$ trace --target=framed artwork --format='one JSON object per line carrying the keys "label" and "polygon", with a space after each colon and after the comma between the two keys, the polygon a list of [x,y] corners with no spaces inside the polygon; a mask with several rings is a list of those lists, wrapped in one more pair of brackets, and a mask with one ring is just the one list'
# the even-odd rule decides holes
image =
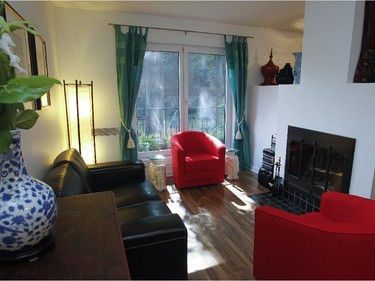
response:
{"label": "framed artwork", "polygon": [[[16,72],[16,77],[27,77],[31,75],[48,75],[47,57],[46,50],[46,44],[42,37],[37,36],[20,29],[12,32],[11,37],[16,46],[13,49],[13,53],[17,55],[20,59],[20,67],[24,69],[27,73]],[[9,22],[18,21],[24,21],[24,18],[7,3],[5,3],[5,8],[1,15]],[[50,91],[40,98],[31,103],[35,110],[39,110],[47,106],[51,105],[50,96]]]}
{"label": "framed artwork", "polygon": [[[46,44],[42,37],[38,36],[34,36],[33,34],[29,33],[28,35],[29,39],[30,55],[31,75],[44,75],[48,76],[48,66],[47,61]],[[34,101],[34,110],[40,110],[44,107],[51,105],[50,92],[49,90],[47,93],[40,98]]]}
{"label": "framed artwork", "polygon": [[363,31],[362,42],[360,54],[357,65],[356,71],[354,77],[354,83],[375,83],[375,2],[371,1],[365,1],[365,10]]}
{"label": "framed artwork", "polygon": [[[20,67],[24,69],[27,73],[16,72],[16,77],[27,77],[30,72],[30,56],[29,49],[28,36],[27,31],[19,29],[12,32],[11,37],[14,43],[15,43],[15,47],[13,47],[13,53],[17,55],[20,59],[20,64],[19,62]],[[22,21],[25,19],[17,12],[7,3],[5,3],[5,8],[2,14],[6,21],[10,22],[17,21]]]}

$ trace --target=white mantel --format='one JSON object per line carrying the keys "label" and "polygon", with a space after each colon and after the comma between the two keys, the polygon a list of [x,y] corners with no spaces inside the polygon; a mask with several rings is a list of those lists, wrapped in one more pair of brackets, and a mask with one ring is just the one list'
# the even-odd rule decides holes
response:
{"label": "white mantel", "polygon": [[[287,126],[290,125],[355,138],[356,142],[352,175],[350,193],[366,197],[371,197],[374,176],[375,158],[375,150],[373,149],[375,137],[374,122],[375,124],[375,84],[355,84],[351,82],[359,52],[361,40],[357,33],[362,33],[364,2],[360,1],[307,1],[306,6],[301,78],[301,85],[283,85],[272,88],[272,92],[255,87],[254,92],[258,94],[252,100],[262,100],[262,106],[268,104],[274,108],[254,108],[253,128],[261,127],[266,114],[270,114],[275,118],[277,135],[276,158],[281,157],[284,164],[285,159],[287,132]],[[261,160],[261,151],[254,151],[254,170]],[[269,100],[265,100],[264,95],[269,95]],[[264,125],[270,127],[273,121]],[[271,129],[267,133],[271,136]]]}

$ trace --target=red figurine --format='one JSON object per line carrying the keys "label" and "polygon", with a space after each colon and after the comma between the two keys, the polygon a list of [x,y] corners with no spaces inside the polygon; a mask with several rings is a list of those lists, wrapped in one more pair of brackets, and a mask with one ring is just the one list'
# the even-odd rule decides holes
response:
{"label": "red figurine", "polygon": [[269,57],[270,59],[268,62],[268,63],[261,67],[261,71],[263,76],[264,76],[264,82],[260,85],[278,85],[275,79],[276,76],[279,72],[279,67],[275,65],[274,64],[272,61],[273,56],[272,49],[271,47],[271,52]]}

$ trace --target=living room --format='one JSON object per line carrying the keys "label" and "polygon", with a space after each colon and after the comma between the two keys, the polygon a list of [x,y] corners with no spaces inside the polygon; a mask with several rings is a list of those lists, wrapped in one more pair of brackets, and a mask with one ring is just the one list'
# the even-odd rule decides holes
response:
{"label": "living room", "polygon": [[[95,105],[105,104],[105,107],[95,107],[97,127],[114,127],[119,125],[112,113],[117,109],[116,76],[114,51],[114,33],[108,22],[149,26],[158,26],[252,36],[249,40],[248,119],[250,131],[251,170],[257,172],[262,162],[262,149],[269,146],[270,136],[276,132],[277,137],[276,156],[285,161],[285,154],[287,126],[292,125],[352,137],[357,140],[352,176],[350,193],[370,198],[373,186],[374,164],[371,149],[373,133],[367,129],[374,117],[371,106],[373,99],[373,85],[364,83],[351,83],[354,73],[361,44],[362,24],[364,9],[364,2],[344,1],[331,2],[321,1],[309,1],[305,2],[304,34],[278,31],[262,28],[230,25],[132,14],[81,10],[56,7],[50,2],[31,2],[13,1],[9,2],[23,17],[35,22],[47,45],[49,75],[67,81],[95,81]],[[23,132],[23,144],[26,163],[34,177],[42,177],[55,156],[67,146],[63,96],[63,88],[55,86],[52,92],[52,106],[40,111],[40,120],[32,130]],[[267,64],[269,53],[273,47],[274,63],[281,67],[287,62],[293,63],[293,52],[303,51],[301,81],[300,85],[258,86],[263,81],[259,70],[252,73],[252,68]],[[175,43],[188,41],[194,43],[210,44],[217,47],[223,44],[222,38],[184,34],[161,34],[152,29],[149,41],[156,43],[170,41],[172,36]],[[112,140],[106,140],[104,149],[98,148],[98,157],[100,161],[118,158],[117,144],[118,140],[115,136]],[[39,145],[43,138],[43,146]],[[112,151],[107,148],[116,147]]]}
{"label": "living room", "polygon": [[[303,32],[288,32],[256,27],[242,26],[164,17],[115,12],[65,8],[55,6],[52,2],[10,1],[9,3],[25,18],[34,22],[47,43],[49,75],[70,82],[78,79],[84,82],[95,81],[96,125],[101,128],[110,128],[119,126],[117,111],[118,106],[117,99],[113,27],[107,23],[114,23],[175,28],[250,36],[249,43],[249,78],[248,83],[247,118],[250,129],[250,162],[252,171],[257,172],[262,164],[262,150],[270,145],[271,135],[277,133],[276,158],[280,157],[284,166],[287,142],[287,129],[289,125],[350,137],[356,139],[356,143],[350,189],[349,193],[369,198],[375,198],[374,167],[375,155],[370,149],[374,135],[369,129],[371,123],[375,118],[372,108],[374,87],[371,83],[352,83],[361,45],[362,25],[364,10],[364,1],[305,1],[304,26]],[[32,130],[22,132],[22,146],[27,168],[31,174],[37,178],[42,178],[57,155],[67,147],[66,126],[63,87],[56,86],[51,91],[52,105],[40,111],[40,119]],[[303,51],[301,84],[271,86],[259,86],[263,78],[260,72],[260,67],[268,62],[271,48],[273,49],[273,62],[281,68],[288,62],[294,63],[293,52]],[[149,30],[149,41],[153,43],[186,44],[223,48],[223,38],[214,36],[168,32]],[[118,136],[98,140],[98,162],[114,160],[119,159]]]}

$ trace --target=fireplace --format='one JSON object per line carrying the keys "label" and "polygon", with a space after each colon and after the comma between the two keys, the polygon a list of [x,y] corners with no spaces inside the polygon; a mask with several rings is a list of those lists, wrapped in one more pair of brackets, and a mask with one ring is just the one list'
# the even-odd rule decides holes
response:
{"label": "fireplace", "polygon": [[311,130],[290,126],[288,126],[288,132],[285,170],[284,177],[284,183],[279,192],[282,192],[285,197],[309,211],[315,211],[319,209],[321,193],[328,191],[349,192],[355,144],[355,139]]}

